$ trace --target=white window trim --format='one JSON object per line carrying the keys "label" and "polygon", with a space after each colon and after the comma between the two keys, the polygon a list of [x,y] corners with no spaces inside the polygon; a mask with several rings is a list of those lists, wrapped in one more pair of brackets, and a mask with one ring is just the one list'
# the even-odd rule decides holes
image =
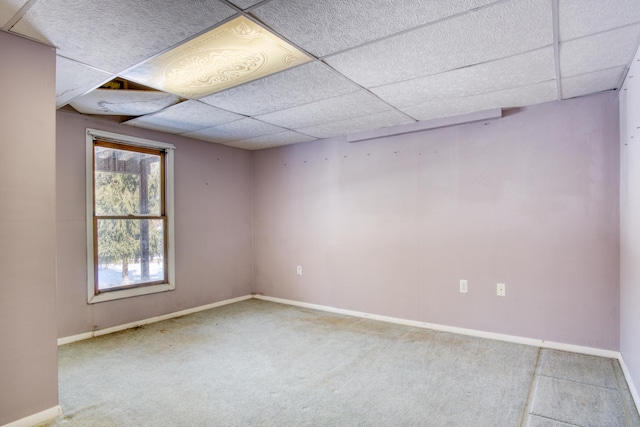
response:
{"label": "white window trim", "polygon": [[[175,249],[174,226],[174,153],[175,147],[171,144],[93,129],[87,128],[86,133],[86,211],[87,233],[87,287],[89,304],[173,290],[175,289]],[[165,150],[165,210],[167,218],[167,236],[168,242],[167,253],[168,283],[113,291],[95,294],[94,272],[93,211],[93,189],[94,185],[93,164],[94,141],[97,139],[134,146],[159,149]]]}

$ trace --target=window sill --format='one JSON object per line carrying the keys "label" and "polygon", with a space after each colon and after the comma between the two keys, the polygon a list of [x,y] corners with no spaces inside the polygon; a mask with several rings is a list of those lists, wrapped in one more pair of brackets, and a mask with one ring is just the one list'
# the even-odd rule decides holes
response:
{"label": "window sill", "polygon": [[101,293],[96,295],[90,296],[88,303],[91,304],[120,299],[162,292],[170,291],[175,289],[175,285],[168,283],[166,284],[154,285],[121,290]]}

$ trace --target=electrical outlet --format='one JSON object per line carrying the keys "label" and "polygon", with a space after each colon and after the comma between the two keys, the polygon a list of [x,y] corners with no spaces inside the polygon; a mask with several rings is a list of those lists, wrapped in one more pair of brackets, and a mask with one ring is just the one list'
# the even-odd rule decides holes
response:
{"label": "electrical outlet", "polygon": [[500,296],[506,296],[506,284],[502,283],[498,283],[497,286],[497,295]]}
{"label": "electrical outlet", "polygon": [[302,274],[302,266],[298,265],[300,266],[297,266],[297,274],[298,276],[302,276],[303,272]]}
{"label": "electrical outlet", "polygon": [[459,282],[459,292],[462,293],[468,293],[468,284],[467,280],[461,279]]}

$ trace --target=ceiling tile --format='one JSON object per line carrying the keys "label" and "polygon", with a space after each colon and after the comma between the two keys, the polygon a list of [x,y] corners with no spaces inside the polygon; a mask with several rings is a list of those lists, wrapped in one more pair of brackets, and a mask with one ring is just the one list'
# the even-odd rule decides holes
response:
{"label": "ceiling tile", "polygon": [[380,129],[380,128],[416,122],[406,115],[396,110],[389,110],[383,112],[355,118],[323,124],[298,130],[303,133],[314,136],[318,138],[326,138],[369,130]]}
{"label": "ceiling tile", "polygon": [[57,107],[63,106],[76,97],[99,86],[105,82],[113,78],[113,75],[103,72],[63,57],[57,56],[56,61],[56,101]]}
{"label": "ceiling tile", "polygon": [[189,100],[166,108],[156,113],[139,117],[128,121],[123,124],[171,133],[183,133],[202,129],[237,120],[244,118],[243,116],[228,112],[193,100]]}
{"label": "ceiling tile", "polygon": [[438,73],[478,63],[490,61],[550,45],[553,41],[551,2],[534,1],[512,1],[499,4],[396,36],[327,58],[326,62],[337,70],[356,82],[366,87],[373,87]]}
{"label": "ceiling tile", "polygon": [[246,139],[229,142],[225,144],[231,146],[244,149],[252,150],[256,150],[275,147],[278,146],[287,145],[315,140],[316,138],[298,133],[294,131],[287,131],[269,135]]}
{"label": "ceiling tile", "polygon": [[426,103],[420,106],[404,109],[402,110],[409,115],[419,120],[426,120],[463,114],[497,108],[509,108],[527,106],[557,100],[557,93],[555,81],[548,81],[539,83],[532,85],[468,97],[458,98],[450,98],[447,103],[439,102]]}
{"label": "ceiling tile", "polygon": [[622,28],[562,43],[559,45],[561,75],[563,78],[597,71],[615,66],[629,65],[637,49],[640,24]]}
{"label": "ceiling tile", "polygon": [[88,64],[106,71],[118,72],[175,45],[183,40],[208,28],[233,14],[233,9],[216,0],[184,1],[157,0],[137,1],[115,0],[107,2],[102,0],[39,0],[12,29],[12,31],[57,46],[60,55]]}
{"label": "ceiling tile", "polygon": [[[256,149],[352,133],[419,120],[452,116],[497,108],[519,107],[558,99],[553,44],[552,4],[558,4],[560,85],[563,99],[616,88],[640,41],[640,0],[367,0],[147,0],[141,3],[122,0],[0,0],[0,28],[23,13],[18,13],[26,3],[29,7],[11,31],[58,47],[56,94],[58,108],[71,102],[82,109],[82,102],[88,103],[87,112],[139,116],[125,124],[252,149]],[[156,92],[110,93],[117,99],[107,99],[93,89],[116,76],[121,77],[165,51],[240,15],[257,20],[322,58],[195,101],[179,102]],[[139,99],[150,95],[161,99]],[[236,13],[240,7],[248,13]]]}
{"label": "ceiling tile", "polygon": [[302,105],[323,99],[334,97],[343,94],[356,91],[359,87],[320,62],[313,62],[240,86],[200,99],[200,101],[231,111],[247,115],[258,115]]}
{"label": "ceiling tile", "polygon": [[3,0],[0,4],[0,28],[4,27],[14,16],[16,12],[26,4],[28,0]]}
{"label": "ceiling tile", "polygon": [[123,90],[101,89],[97,89],[81,97],[73,99],[70,103],[72,107],[82,113],[87,114],[138,116],[153,113],[177,102],[180,99],[174,95],[156,91]]}
{"label": "ceiling tile", "polygon": [[295,43],[317,56],[323,56],[422,25],[492,3],[497,0],[433,0],[426,2],[422,0],[405,0],[399,3],[386,0],[304,0],[300,1],[282,0],[273,0],[256,8],[252,13]]}
{"label": "ceiling tile", "polygon": [[448,98],[469,96],[512,88],[550,80],[555,78],[555,65],[553,48],[549,47],[507,58],[420,78],[378,87],[370,89],[378,96],[398,108],[404,108],[425,103],[431,100],[438,99],[445,103]]}
{"label": "ceiling tile", "polygon": [[622,81],[623,76],[626,70],[626,66],[622,66],[567,78],[561,80],[562,96],[563,99],[570,98],[603,91],[613,89],[617,89]]}
{"label": "ceiling tile", "polygon": [[563,41],[591,34],[608,30],[630,24],[640,21],[640,2],[637,0],[617,0],[613,1],[593,0],[559,0],[559,29],[560,41]]}
{"label": "ceiling tile", "polygon": [[226,143],[238,140],[246,139],[278,133],[287,130],[282,128],[250,118],[244,119],[192,132],[185,133],[182,135],[212,142]]}
{"label": "ceiling tile", "polygon": [[391,109],[390,106],[364,90],[351,93],[280,111],[258,116],[260,120],[291,129],[297,129],[371,114]]}

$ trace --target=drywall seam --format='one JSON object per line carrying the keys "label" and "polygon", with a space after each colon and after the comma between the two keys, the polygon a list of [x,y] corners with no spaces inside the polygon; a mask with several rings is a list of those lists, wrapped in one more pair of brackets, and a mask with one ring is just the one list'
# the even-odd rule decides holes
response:
{"label": "drywall seam", "polygon": [[640,412],[640,396],[632,380],[632,378],[621,353],[620,352],[618,359],[619,362],[627,383],[630,392],[636,405],[636,409]]}
{"label": "drywall seam", "polygon": [[252,294],[225,300],[205,305],[183,310],[129,323],[112,327],[62,338],[58,338],[57,342],[58,346],[116,332],[166,320],[179,317],[198,312],[222,306],[231,304],[252,298]]}
{"label": "drywall seam", "polygon": [[251,152],[251,167],[250,171],[251,177],[251,196],[250,200],[251,206],[251,265],[250,290],[252,295],[255,294],[256,283],[255,276],[256,278],[255,245],[255,198],[256,194],[255,187],[255,152]]}
{"label": "drywall seam", "polygon": [[62,414],[62,410],[60,405],[56,405],[56,406],[32,415],[23,418],[4,425],[3,427],[28,427],[36,425],[50,420]]}
{"label": "drywall seam", "polygon": [[583,346],[554,342],[543,340],[475,330],[404,319],[330,307],[255,294],[253,298],[279,303],[320,310],[335,313],[381,321],[398,324],[464,335],[538,347],[609,358],[618,359],[622,356],[616,351]]}

